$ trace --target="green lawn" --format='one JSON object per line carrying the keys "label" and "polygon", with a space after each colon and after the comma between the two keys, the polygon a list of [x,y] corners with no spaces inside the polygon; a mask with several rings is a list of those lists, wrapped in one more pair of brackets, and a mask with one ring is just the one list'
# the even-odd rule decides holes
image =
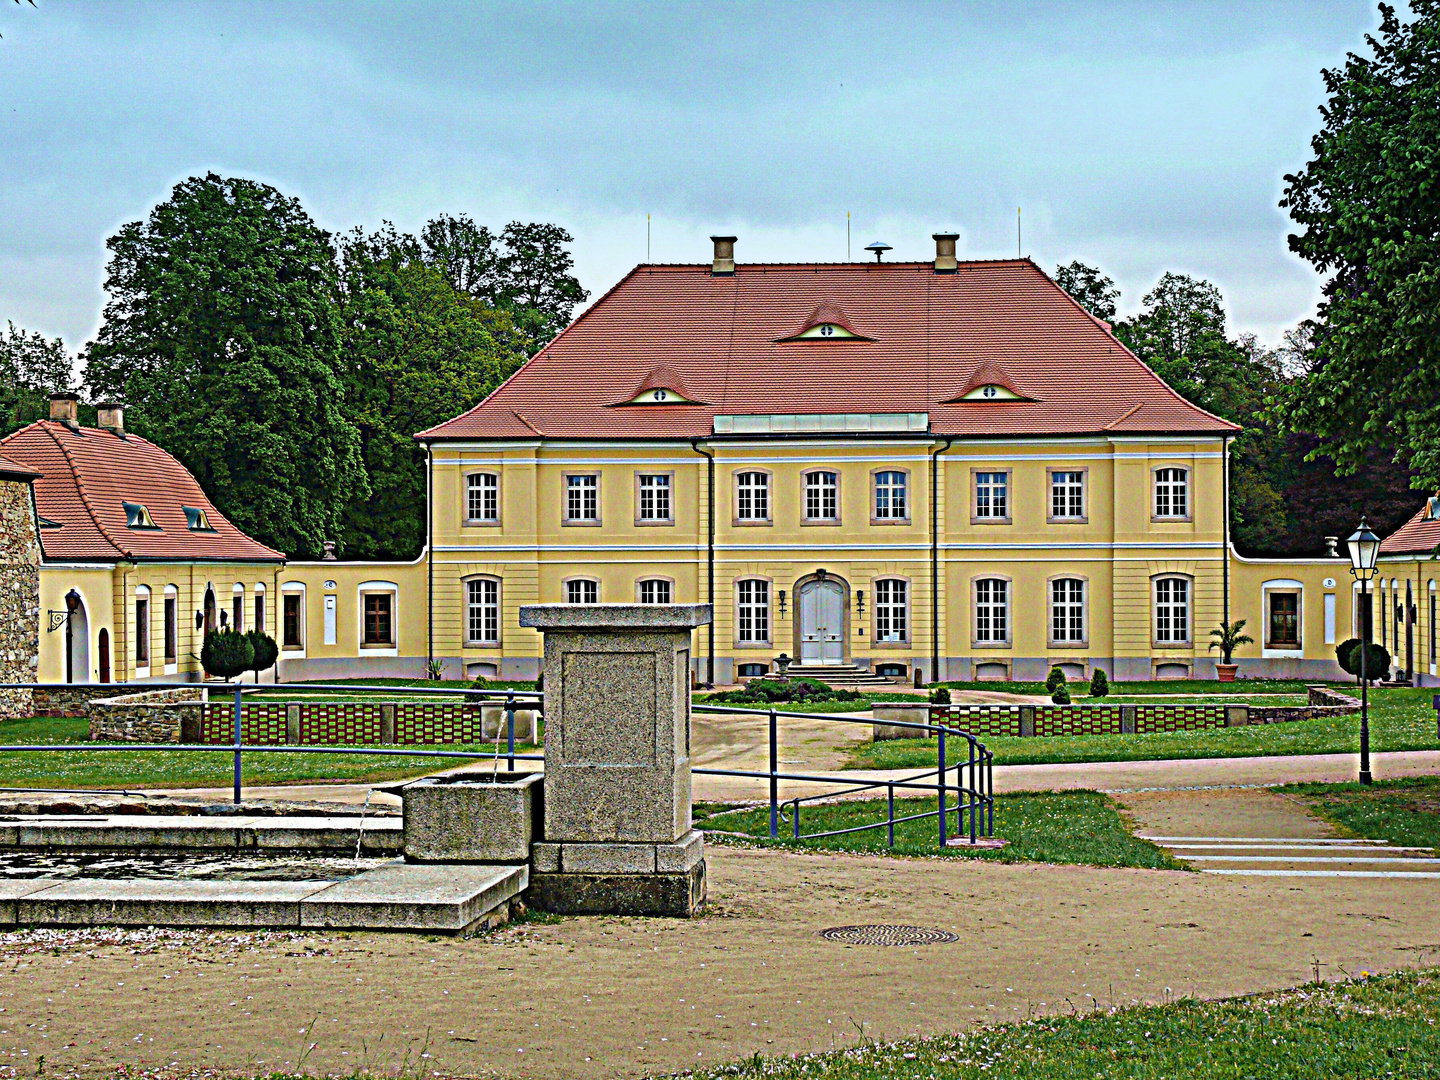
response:
{"label": "green lawn", "polygon": [[[1204,695],[1306,694],[1309,683],[1301,680],[1243,679],[1227,684],[1212,680],[1171,680],[1110,682],[1111,694],[1128,696],[1143,695],[1189,696]],[[1029,694],[1048,694],[1043,682],[971,681],[934,684],[954,689]],[[1076,698],[1088,693],[1088,681],[1072,681],[1066,684]]]}
{"label": "green lawn", "polygon": [[[894,1043],[866,1043],[851,1049],[824,1051],[788,1058],[755,1058],[695,1075],[712,1080],[731,1077],[782,1080],[957,1080],[985,1077],[989,1080],[1156,1080],[1179,1077],[1262,1077],[1289,1080],[1329,1080],[1336,1077],[1440,1077],[1440,974],[1428,970],[1228,1000],[1199,1002],[1187,999],[1171,1004],[1050,1016],[953,1035]],[[962,946],[931,946],[937,962],[953,964],[964,955]]]}
{"label": "green lawn", "polygon": [[[0,787],[26,788],[127,789],[183,787],[223,787],[231,784],[233,757],[220,752],[139,751],[124,753],[109,751],[0,753]],[[417,758],[404,756],[301,753],[265,753],[256,751],[244,754],[242,778],[245,785],[269,785],[321,781],[350,782],[375,782],[416,776],[464,764],[466,759]],[[0,722],[0,745],[75,744],[88,742],[88,722],[83,719],[34,718]],[[421,747],[417,749],[492,751],[494,743],[483,746]],[[516,749],[520,752],[539,752],[529,746]]]}
{"label": "green lawn", "polygon": [[[841,851],[980,858],[1006,862],[1039,862],[1080,864],[1111,867],[1184,868],[1152,843],[1133,837],[1112,798],[1093,791],[1070,791],[1058,793],[997,795],[994,813],[995,834],[1011,842],[1004,848],[987,852],[938,847],[938,821],[932,817],[896,824],[896,847],[888,849],[886,828],[801,841],[785,838],[791,824],[781,823],[781,840],[769,839],[769,808],[734,811],[720,804],[697,804],[693,811],[697,829],[744,833],[766,846],[819,851]],[[805,805],[801,813],[801,832],[831,831],[882,821],[888,817],[885,798]],[[897,798],[896,817],[935,811],[936,799]],[[949,819],[948,835],[954,835],[958,827],[955,815]]]}
{"label": "green lawn", "polygon": [[1440,848],[1440,776],[1381,781],[1364,788],[1357,783],[1289,785],[1278,790],[1307,804],[1315,813],[1356,836],[1387,841],[1398,845]]}
{"label": "green lawn", "polygon": [[[1359,752],[1358,715],[1206,731],[1129,735],[1106,735],[1055,737],[994,737],[983,740],[999,764],[1146,760]],[[1371,746],[1374,751],[1437,749],[1435,712],[1430,704],[1435,690],[1420,688],[1372,689],[1370,697]],[[921,768],[937,764],[934,740],[895,740],[861,744],[853,749],[847,768]]]}
{"label": "green lawn", "polygon": [[[922,694],[886,691],[880,693],[862,692],[860,700],[845,701],[791,703],[775,703],[773,707],[777,713],[835,713],[868,712],[876,702],[902,702],[922,704],[927,700]],[[694,695],[693,705],[703,705],[725,710],[754,710],[767,713],[771,706],[763,703],[711,703],[706,695]]]}

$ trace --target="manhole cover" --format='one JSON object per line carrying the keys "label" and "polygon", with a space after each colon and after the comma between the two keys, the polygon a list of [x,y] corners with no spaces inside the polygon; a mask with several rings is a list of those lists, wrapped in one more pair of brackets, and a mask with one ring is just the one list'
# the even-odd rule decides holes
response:
{"label": "manhole cover", "polygon": [[871,924],[833,927],[821,931],[821,936],[827,940],[855,944],[890,946],[919,945],[954,942],[959,940],[957,935],[943,930],[918,926]]}

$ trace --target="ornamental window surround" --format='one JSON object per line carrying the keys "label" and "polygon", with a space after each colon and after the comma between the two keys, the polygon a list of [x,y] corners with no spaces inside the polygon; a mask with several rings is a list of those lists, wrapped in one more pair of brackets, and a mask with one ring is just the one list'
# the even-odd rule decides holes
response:
{"label": "ornamental window surround", "polygon": [[1049,471],[1050,483],[1050,508],[1049,517],[1051,521],[1074,521],[1083,522],[1087,516],[1085,501],[1085,471],[1080,469],[1053,469]]}
{"label": "ornamental window surround", "polygon": [[878,643],[891,642],[895,643],[909,641],[908,606],[908,582],[902,579],[879,579],[874,582],[873,602],[875,627],[874,640]]}
{"label": "ornamental window surround", "polygon": [[1164,647],[1189,645],[1190,640],[1192,589],[1190,579],[1186,577],[1171,576],[1156,578],[1154,582],[1155,645]]}
{"label": "ornamental window surround", "polygon": [[908,474],[901,470],[883,470],[873,473],[874,483],[874,491],[873,520],[878,523],[908,521],[910,516],[908,494]]}
{"label": "ornamental window surround", "polygon": [[994,644],[1008,644],[1010,637],[1010,582],[1002,578],[982,578],[976,580],[974,584],[975,638],[977,643]]}
{"label": "ornamental window surround", "polygon": [[769,523],[771,519],[770,492],[770,474],[764,471],[750,470],[736,474],[736,490],[735,521],[740,524],[756,524]]}
{"label": "ornamental window surround", "polygon": [[673,502],[673,473],[648,474],[640,472],[636,477],[636,511],[635,520],[637,525],[674,523]]}
{"label": "ornamental window surround", "polygon": [[1008,523],[1010,519],[1010,503],[1009,496],[1010,470],[972,470],[974,502],[972,510],[972,523]]}
{"label": "ornamental window surround", "polygon": [[473,524],[498,524],[500,520],[500,477],[498,473],[488,472],[470,473],[466,479],[466,522]]}
{"label": "ornamental window surround", "polygon": [[500,579],[488,577],[471,578],[465,582],[466,594],[466,634],[467,644],[482,646],[500,645]]}
{"label": "ornamental window surround", "polygon": [[565,475],[564,525],[588,525],[597,526],[601,523],[599,505],[599,473],[569,473]]}
{"label": "ornamental window surround", "polygon": [[763,579],[741,579],[736,584],[736,637],[738,643],[754,645],[768,644],[770,640],[770,610],[769,605],[770,583]]}
{"label": "ornamental window surround", "polygon": [[814,470],[804,473],[805,523],[839,523],[838,491],[839,487],[839,473],[827,470]]}
{"label": "ornamental window surround", "polygon": [[1154,470],[1154,518],[1158,520],[1187,520],[1190,516],[1190,506],[1188,490],[1189,469],[1175,467],[1164,467]]}
{"label": "ornamental window surround", "polygon": [[1076,645],[1086,642],[1086,582],[1080,578],[1057,578],[1050,581],[1051,623],[1050,642],[1054,645]]}

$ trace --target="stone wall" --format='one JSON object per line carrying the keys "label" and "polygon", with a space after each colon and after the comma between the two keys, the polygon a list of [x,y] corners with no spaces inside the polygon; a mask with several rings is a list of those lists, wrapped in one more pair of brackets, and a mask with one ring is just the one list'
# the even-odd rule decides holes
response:
{"label": "stone wall", "polygon": [[59,688],[40,683],[30,692],[33,700],[33,714],[37,716],[58,717],[85,717],[89,715],[91,701],[115,697],[120,687],[115,684],[96,684],[87,687]]}
{"label": "stone wall", "polygon": [[201,687],[196,686],[152,691],[91,700],[86,709],[90,722],[89,736],[92,741],[151,743],[199,743],[204,706]]}
{"label": "stone wall", "polygon": [[[0,479],[0,682],[33,682],[38,673],[40,621],[39,579],[40,548],[30,483]],[[0,690],[0,718],[31,715],[33,707],[30,692],[23,690]]]}

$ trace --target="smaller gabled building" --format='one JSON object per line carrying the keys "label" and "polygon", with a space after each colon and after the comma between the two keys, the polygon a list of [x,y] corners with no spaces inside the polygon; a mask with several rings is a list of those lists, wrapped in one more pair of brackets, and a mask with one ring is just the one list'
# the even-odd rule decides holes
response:
{"label": "smaller gabled building", "polygon": [[1372,586],[1373,638],[1391,652],[1393,669],[1422,686],[1440,686],[1440,659],[1437,655],[1437,633],[1440,629],[1440,511],[1440,493],[1436,494],[1403,526],[1383,541],[1380,551],[1379,570]]}
{"label": "smaller gabled building", "polygon": [[196,480],[177,459],[148,440],[125,432],[119,405],[101,405],[99,428],[80,427],[75,394],[53,396],[50,420],[33,423],[0,441],[0,455],[31,475],[39,545],[38,681],[45,682],[112,682],[200,677],[199,653],[206,631],[227,625],[276,633],[274,603],[285,555],[245,535],[214,507]]}

